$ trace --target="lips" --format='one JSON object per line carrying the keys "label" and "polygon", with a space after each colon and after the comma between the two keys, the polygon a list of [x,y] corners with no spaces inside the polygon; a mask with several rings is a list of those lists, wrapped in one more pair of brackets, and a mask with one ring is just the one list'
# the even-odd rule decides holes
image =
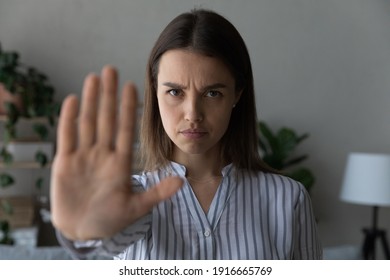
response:
{"label": "lips", "polygon": [[189,139],[199,139],[203,137],[207,134],[207,131],[206,131],[202,129],[186,129],[186,130],[179,131],[183,136]]}

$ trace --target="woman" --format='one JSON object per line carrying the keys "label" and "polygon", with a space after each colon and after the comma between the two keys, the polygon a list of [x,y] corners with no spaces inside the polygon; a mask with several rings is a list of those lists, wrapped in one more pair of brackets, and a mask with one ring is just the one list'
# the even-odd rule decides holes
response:
{"label": "woman", "polygon": [[252,71],[249,55],[244,42],[235,27],[223,17],[211,11],[196,10],[178,16],[164,29],[152,50],[147,68],[144,113],[141,130],[141,149],[146,171],[129,179],[135,121],[136,89],[128,82],[123,89],[118,123],[116,117],[117,73],[112,67],[104,67],[101,78],[89,74],[84,85],[80,113],[78,113],[76,96],[69,96],[64,102],[58,129],[58,148],[52,172],[53,223],[57,227],[61,243],[78,257],[91,252],[113,255],[121,259],[320,259],[322,255],[309,196],[302,185],[286,177],[275,173],[262,162],[258,154],[257,125]]}

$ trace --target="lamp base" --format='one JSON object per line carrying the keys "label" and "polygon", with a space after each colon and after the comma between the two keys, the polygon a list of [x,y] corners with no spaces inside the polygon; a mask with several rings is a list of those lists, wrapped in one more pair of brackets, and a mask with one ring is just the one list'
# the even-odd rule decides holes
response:
{"label": "lamp base", "polygon": [[376,245],[376,239],[380,239],[384,254],[386,260],[390,260],[390,252],[388,243],[386,237],[386,232],[385,230],[381,230],[374,228],[375,229],[369,228],[364,228],[363,231],[365,235],[365,237],[363,245],[363,255],[364,259],[368,260],[372,260],[376,259],[375,251]]}

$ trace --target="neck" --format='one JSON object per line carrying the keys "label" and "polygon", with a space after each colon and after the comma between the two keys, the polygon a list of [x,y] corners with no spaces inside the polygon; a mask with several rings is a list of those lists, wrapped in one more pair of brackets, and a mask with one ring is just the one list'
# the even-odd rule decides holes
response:
{"label": "neck", "polygon": [[176,155],[174,158],[175,161],[185,166],[186,168],[186,177],[191,179],[194,181],[209,181],[221,176],[221,171],[225,164],[220,158],[219,153],[207,154],[199,154],[193,155],[181,153]]}

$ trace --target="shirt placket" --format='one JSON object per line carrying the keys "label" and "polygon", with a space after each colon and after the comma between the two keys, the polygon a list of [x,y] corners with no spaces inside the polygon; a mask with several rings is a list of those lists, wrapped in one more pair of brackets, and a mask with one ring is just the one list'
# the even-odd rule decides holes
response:
{"label": "shirt placket", "polygon": [[186,202],[193,221],[196,232],[197,232],[198,242],[193,242],[199,244],[199,250],[194,250],[194,255],[190,258],[195,259],[207,260],[215,259],[216,255],[216,241],[214,231],[218,224],[223,211],[230,196],[232,188],[230,188],[231,178],[228,176],[231,170],[231,166],[227,166],[223,172],[223,178],[215,196],[211,204],[207,215],[205,214],[190,185],[187,181],[183,189]]}
{"label": "shirt placket", "polygon": [[198,236],[200,249],[199,252],[199,259],[215,259],[216,255],[216,247],[215,230],[217,227],[223,212],[229,199],[232,192],[233,188],[230,187],[231,183],[231,179],[227,176],[223,178],[223,179],[211,204],[207,216],[203,211],[190,186],[188,184],[188,191],[192,194],[188,194],[192,197],[193,206],[190,210],[192,216],[194,220],[195,227],[196,227]]}

